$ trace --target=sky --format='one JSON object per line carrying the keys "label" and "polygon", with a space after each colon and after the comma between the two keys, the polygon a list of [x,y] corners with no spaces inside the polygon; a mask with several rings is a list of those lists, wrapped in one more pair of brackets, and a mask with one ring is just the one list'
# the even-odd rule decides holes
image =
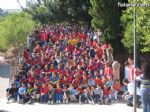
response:
{"label": "sky", "polygon": [[[19,7],[19,3],[18,5],[17,0],[0,0],[0,8],[5,9],[22,9]],[[26,0],[20,0],[20,1],[23,7],[24,6],[26,5]]]}

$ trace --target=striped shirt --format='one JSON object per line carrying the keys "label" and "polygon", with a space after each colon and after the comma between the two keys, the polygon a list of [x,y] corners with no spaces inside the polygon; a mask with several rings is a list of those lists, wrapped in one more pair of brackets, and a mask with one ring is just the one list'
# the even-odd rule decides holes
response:
{"label": "striped shirt", "polygon": [[148,79],[143,78],[143,75],[141,75],[140,78],[142,85],[141,83],[141,88],[150,88],[150,80]]}

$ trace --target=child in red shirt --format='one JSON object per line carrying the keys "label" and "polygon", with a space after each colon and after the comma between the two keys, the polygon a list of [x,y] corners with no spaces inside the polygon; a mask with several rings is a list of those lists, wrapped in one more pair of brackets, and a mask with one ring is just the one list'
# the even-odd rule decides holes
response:
{"label": "child in red shirt", "polygon": [[120,83],[118,79],[116,79],[113,85],[114,90],[117,90],[115,91],[120,92],[120,87],[121,89],[120,84]]}
{"label": "child in red shirt", "polygon": [[61,103],[62,95],[62,87],[61,89],[59,82],[56,86],[55,93],[55,97],[56,103],[60,103],[59,104]]}
{"label": "child in red shirt", "polygon": [[72,84],[75,88],[80,82],[80,81],[78,77],[76,75],[72,82]]}
{"label": "child in red shirt", "polygon": [[103,87],[103,100],[105,104],[109,104],[110,103],[109,92],[108,88],[105,84]]}
{"label": "child in red shirt", "polygon": [[102,80],[100,79],[101,78],[96,75],[96,77],[94,81],[95,81],[95,85],[102,85]]}
{"label": "child in red shirt", "polygon": [[48,99],[48,88],[47,88],[45,83],[42,83],[42,87],[40,89],[40,95],[41,95],[40,99],[41,103],[47,103]]}
{"label": "child in red shirt", "polygon": [[37,68],[36,67],[34,71],[36,76],[39,76],[42,72],[42,70],[41,65],[38,65]]}
{"label": "child in red shirt", "polygon": [[79,85],[77,89],[77,95],[79,99],[79,104],[81,104],[83,99],[84,99],[83,88],[82,90],[82,85]]}
{"label": "child in red shirt", "polygon": [[40,41],[44,43],[45,42],[48,40],[48,35],[46,35],[46,32],[42,31],[40,34]]}
{"label": "child in red shirt", "polygon": [[36,46],[33,51],[35,52],[33,53],[40,53],[42,50],[42,48],[41,48],[39,43],[36,43]]}
{"label": "child in red shirt", "polygon": [[111,76],[112,76],[113,72],[112,68],[110,67],[108,63],[107,62],[104,68],[104,76],[107,78]]}

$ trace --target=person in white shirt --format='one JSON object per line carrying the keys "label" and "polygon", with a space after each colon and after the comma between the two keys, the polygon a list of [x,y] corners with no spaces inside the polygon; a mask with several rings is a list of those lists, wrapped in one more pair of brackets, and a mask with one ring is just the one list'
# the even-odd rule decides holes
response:
{"label": "person in white shirt", "polygon": [[128,76],[129,72],[128,74],[129,70],[129,65],[128,61],[125,61],[124,66],[124,79],[128,79]]}
{"label": "person in white shirt", "polygon": [[[123,97],[125,100],[128,106],[133,106],[133,95],[134,95],[134,83],[129,83],[128,79],[125,79],[123,81],[124,86],[126,86],[127,87],[127,91],[124,93]],[[140,107],[141,104],[141,101],[140,101],[141,95],[140,95],[140,89],[138,85],[136,89],[137,90],[137,94],[136,94],[137,96],[136,97],[137,97],[137,107]],[[138,84],[139,85],[139,84]]]}

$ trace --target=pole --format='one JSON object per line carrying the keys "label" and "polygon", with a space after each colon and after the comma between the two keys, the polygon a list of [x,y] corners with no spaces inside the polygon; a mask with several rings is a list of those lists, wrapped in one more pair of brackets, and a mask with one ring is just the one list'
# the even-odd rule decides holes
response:
{"label": "pole", "polygon": [[[133,112],[136,112],[136,101],[137,103],[136,99],[137,101],[136,94],[136,79],[135,81],[136,77],[136,72],[137,64],[136,59],[137,61],[136,57],[137,59],[136,55],[137,57],[136,43],[136,11],[134,6],[134,90],[133,103]],[[134,2],[135,4],[135,1]]]}

